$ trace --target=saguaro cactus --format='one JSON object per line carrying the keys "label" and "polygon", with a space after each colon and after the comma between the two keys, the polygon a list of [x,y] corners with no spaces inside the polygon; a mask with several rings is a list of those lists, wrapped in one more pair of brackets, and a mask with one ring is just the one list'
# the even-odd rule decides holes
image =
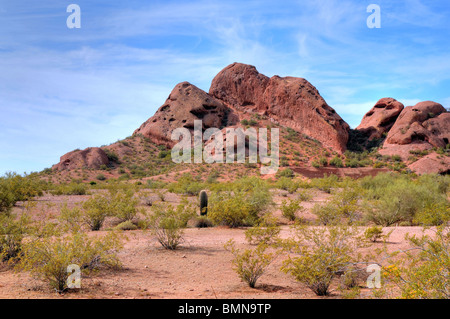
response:
{"label": "saguaro cactus", "polygon": [[207,215],[208,198],[207,194],[205,190],[201,190],[199,194],[200,206],[200,215]]}

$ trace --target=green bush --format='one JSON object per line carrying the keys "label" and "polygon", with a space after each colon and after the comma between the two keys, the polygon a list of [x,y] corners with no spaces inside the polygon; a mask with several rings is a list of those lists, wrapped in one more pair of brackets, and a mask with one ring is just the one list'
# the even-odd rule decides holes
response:
{"label": "green bush", "polygon": [[366,229],[364,233],[364,237],[370,241],[375,243],[376,242],[383,236],[383,228],[381,227],[374,226]]}
{"label": "green bush", "polygon": [[21,201],[25,201],[29,199],[37,196],[41,196],[46,188],[45,183],[40,180],[34,175],[28,175],[22,176],[15,173],[10,172],[5,174],[6,175],[0,178],[0,212],[8,212],[17,202]]}
{"label": "green bush", "polygon": [[265,214],[261,219],[257,226],[249,228],[245,231],[245,237],[248,242],[253,245],[257,245],[262,244],[270,245],[274,244],[278,241],[279,237],[278,237],[281,230],[277,223],[277,218],[269,214]]}
{"label": "green bush", "polygon": [[205,188],[205,185],[198,180],[194,179],[191,174],[187,173],[185,173],[180,177],[176,183],[173,183],[168,186],[168,191],[174,193],[194,196],[198,196],[201,190]]}
{"label": "green bush", "polygon": [[284,199],[281,204],[281,207],[282,215],[286,218],[291,221],[295,221],[297,218],[296,213],[302,210],[304,208],[300,205],[301,201],[299,200],[291,200],[288,202]]}
{"label": "green bush", "polygon": [[424,235],[420,236],[405,236],[412,248],[406,251],[401,252],[397,252],[391,255],[390,265],[383,268],[382,276],[387,279],[386,285],[390,282],[396,285],[396,289],[400,290],[402,298],[409,299],[450,299],[450,272],[448,271],[450,263],[450,236],[449,227],[439,226],[433,236]]}
{"label": "green bush", "polygon": [[65,184],[55,185],[51,191],[50,189],[50,193],[53,195],[86,195],[87,193],[87,187],[85,184],[79,183],[72,183],[68,184]]}
{"label": "green bush", "polygon": [[330,160],[329,165],[332,166],[339,168],[345,167],[344,166],[343,162],[341,158],[337,156],[334,157]]}
{"label": "green bush", "polygon": [[102,181],[106,180],[107,179],[105,175],[103,174],[98,174],[96,177],[97,180]]}
{"label": "green bush", "polygon": [[278,178],[282,177],[289,178],[293,178],[295,175],[294,171],[292,169],[288,168],[282,170],[280,170],[276,173],[276,177]]}
{"label": "green bush", "polygon": [[28,232],[29,220],[27,214],[22,214],[20,218],[16,218],[13,216],[8,215],[0,214],[0,261],[7,261],[15,259],[13,258],[18,258],[21,253],[22,247],[22,241],[24,237]]}
{"label": "green bush", "polygon": [[357,257],[352,256],[357,247],[357,241],[353,238],[357,231],[344,227],[329,227],[325,228],[297,227],[297,234],[296,239],[289,239],[285,241],[285,248],[290,252],[295,254],[294,258],[291,254],[283,263],[282,270],[286,273],[291,274],[298,281],[303,283],[317,295],[322,296],[327,295],[332,281],[337,275],[345,271],[355,263],[358,262]]}
{"label": "green bush", "polygon": [[272,197],[267,182],[256,177],[245,177],[234,182],[229,186],[232,190],[219,190],[213,191],[210,197],[210,207],[208,211],[211,219],[215,224],[226,225],[230,227],[249,226],[257,224],[260,216],[272,203]]}
{"label": "green bush", "polygon": [[115,233],[111,232],[105,236],[92,238],[81,232],[77,232],[66,236],[60,236],[37,237],[29,239],[23,243],[22,252],[19,262],[16,267],[20,270],[30,271],[32,275],[47,282],[53,288],[58,292],[62,292],[68,289],[67,280],[70,274],[67,270],[68,266],[73,264],[78,265],[84,274],[97,270],[102,266],[114,268],[120,267],[120,262],[117,257],[117,253],[122,246],[119,238]]}
{"label": "green bush", "polygon": [[364,195],[366,199],[367,216],[368,220],[378,225],[387,226],[402,222],[409,223],[419,220],[426,215],[428,211],[434,207],[443,207],[445,212],[445,208],[449,205],[445,192],[447,189],[446,182],[446,177],[442,179],[438,177],[425,177],[414,180],[411,177],[399,175],[377,175],[373,180],[363,179],[361,186],[367,190]]}
{"label": "green bush", "polygon": [[315,178],[311,180],[311,186],[330,194],[332,189],[335,188],[339,187],[339,177],[336,175],[330,175],[328,176],[326,175],[322,178]]}
{"label": "green bush", "polygon": [[234,266],[234,269],[242,280],[248,284],[250,288],[255,288],[256,283],[259,278],[264,274],[267,268],[277,256],[273,253],[266,253],[268,246],[264,244],[260,244],[255,248],[241,250],[235,247],[235,244],[233,240],[230,240],[224,247],[233,254],[234,258],[232,262]]}
{"label": "green bush", "polygon": [[299,183],[298,183],[291,178],[285,177],[280,177],[275,184],[275,187],[282,190],[285,190],[292,194],[293,193],[295,193],[299,187]]}
{"label": "green bush", "polygon": [[115,227],[116,230],[121,230],[125,231],[130,230],[134,230],[138,229],[138,226],[134,224],[134,223],[129,220],[127,220],[125,221],[120,223],[116,226]]}
{"label": "green bush", "polygon": [[159,243],[165,248],[171,250],[176,250],[183,240],[183,236],[184,232],[182,228],[186,227],[188,220],[192,217],[196,215],[194,210],[186,208],[185,203],[181,204],[175,209],[170,205],[166,206],[160,205],[153,205],[152,210],[153,210],[153,214],[150,219],[150,225]]}
{"label": "green bush", "polygon": [[112,212],[108,197],[100,195],[95,195],[83,203],[82,208],[83,206],[82,220],[89,226],[92,231],[100,230],[107,216],[110,216]]}

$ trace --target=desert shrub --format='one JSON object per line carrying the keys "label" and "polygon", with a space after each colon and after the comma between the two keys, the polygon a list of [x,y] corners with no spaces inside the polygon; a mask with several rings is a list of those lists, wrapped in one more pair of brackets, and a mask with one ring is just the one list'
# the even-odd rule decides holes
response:
{"label": "desert shrub", "polygon": [[[346,270],[358,261],[358,256],[352,256],[358,244],[354,237],[356,231],[347,227],[329,227],[325,228],[297,227],[296,237],[286,240],[284,245],[286,250],[290,252],[288,259],[283,262],[282,271],[292,275],[298,281],[303,283],[317,295],[323,296],[328,294],[330,284],[335,277]],[[291,255],[295,253],[295,257]]]}
{"label": "desert shrub", "polygon": [[322,166],[327,166],[328,164],[328,160],[327,158],[322,156],[322,157],[319,158],[318,161],[321,167]]}
{"label": "desert shrub", "polygon": [[22,214],[20,218],[15,218],[15,216],[10,215],[6,215],[0,214],[0,261],[7,261],[12,260],[19,257],[22,247],[22,241],[24,237],[28,232],[29,220],[28,216],[26,214]]}
{"label": "desert shrub", "polygon": [[357,221],[360,217],[358,214],[359,207],[358,202],[362,195],[362,191],[357,188],[346,187],[341,190],[337,192],[335,192],[331,201],[335,206],[337,213],[338,214],[346,218],[349,224]]}
{"label": "desert shrub", "polygon": [[450,260],[450,233],[448,227],[441,226],[437,228],[434,236],[424,235],[420,236],[405,236],[412,248],[406,251],[400,251],[391,255],[390,265],[383,268],[383,277],[392,282],[400,289],[402,298],[411,299],[450,299],[450,274],[449,270]]}
{"label": "desert shrub", "polygon": [[315,204],[312,209],[311,212],[315,215],[316,215],[318,219],[318,223],[326,226],[329,225],[335,225],[339,224],[343,217],[340,213],[335,204],[336,203],[329,202],[328,203],[320,204]]}
{"label": "desert shrub", "polygon": [[100,230],[107,216],[110,216],[112,212],[108,197],[100,195],[95,195],[83,203],[82,208],[83,208],[82,219],[90,228],[93,232],[94,231]]}
{"label": "desert shrub", "polygon": [[20,270],[30,271],[32,275],[47,282],[53,288],[58,292],[64,292],[67,288],[67,280],[70,274],[67,270],[68,266],[74,264],[79,266],[82,272],[87,273],[97,270],[102,266],[111,267],[115,268],[120,267],[120,262],[116,255],[121,246],[120,238],[113,232],[108,233],[106,236],[93,238],[87,236],[87,234],[82,232],[76,232],[66,236],[58,236],[38,237],[25,241],[23,244],[21,257],[17,267]]}
{"label": "desert shrub", "polygon": [[133,220],[136,216],[138,212],[137,206],[139,202],[139,200],[133,196],[133,192],[117,192],[111,196],[109,206],[110,204],[110,215],[118,218],[122,222],[129,221]]}
{"label": "desert shrub", "polygon": [[266,244],[269,245],[275,244],[278,241],[279,237],[278,237],[281,230],[279,226],[277,225],[277,221],[275,217],[270,214],[265,214],[261,219],[257,226],[249,228],[245,231],[245,237],[248,243],[252,245]]}
{"label": "desert shrub", "polygon": [[364,196],[366,200],[365,206],[367,210],[367,219],[372,222],[378,225],[387,226],[402,222],[407,223],[411,223],[415,220],[420,221],[415,216],[426,216],[428,211],[434,207],[443,207],[448,206],[448,202],[445,192],[447,187],[444,179],[440,184],[438,176],[436,181],[429,177],[420,178],[415,180],[408,176],[385,174],[381,174],[371,179],[366,178],[361,181],[362,188],[365,189]]}
{"label": "desert shrub", "polygon": [[29,199],[37,196],[41,196],[46,187],[45,183],[41,181],[33,175],[28,175],[22,176],[12,172],[8,172],[2,177],[0,177],[0,213],[9,211],[18,201],[25,201]]}
{"label": "desert shrub", "polygon": [[0,185],[0,213],[5,212],[9,212],[10,210],[16,202],[14,195],[8,188],[2,185]]}
{"label": "desert shrub", "polygon": [[186,227],[188,220],[196,214],[192,207],[186,209],[185,203],[182,204],[178,205],[176,209],[171,205],[153,205],[152,210],[153,210],[153,214],[150,219],[150,225],[159,243],[165,248],[171,250],[175,250],[183,240],[184,227]]}
{"label": "desert shrub", "polygon": [[287,132],[286,139],[297,143],[301,141],[300,136],[298,132],[291,128],[286,128]]}
{"label": "desert shrub", "polygon": [[211,227],[213,226],[213,222],[206,216],[196,216],[189,221],[189,225],[190,227],[199,228],[206,228]]}
{"label": "desert shrub", "polygon": [[60,215],[58,217],[59,221],[63,224],[67,226],[71,229],[73,230],[78,229],[82,220],[82,211],[80,207],[68,208],[67,203],[63,203],[65,204],[61,207]]}
{"label": "desert shrub", "polygon": [[166,183],[162,181],[154,180],[147,180],[147,188],[154,189],[161,189],[165,187],[166,187]]}
{"label": "desert shrub", "polygon": [[215,224],[222,225],[226,225],[231,227],[248,226],[254,225],[258,223],[260,215],[265,212],[272,203],[272,197],[267,183],[261,179],[253,177],[251,178],[246,177],[236,181],[229,186],[233,190],[219,190],[213,191],[210,197],[210,206],[208,212],[211,219]]}
{"label": "desert shrub", "polygon": [[251,207],[244,193],[238,193],[233,195],[229,192],[223,192],[215,193],[213,192],[210,198],[210,203],[209,216],[215,225],[226,225],[230,227],[236,227],[249,225],[252,222],[248,219],[253,219],[258,216],[251,216]]}
{"label": "desert shrub", "polygon": [[276,173],[276,177],[278,178],[282,177],[289,178],[293,178],[295,175],[294,171],[292,169],[288,168],[282,170],[280,170]]}
{"label": "desert shrub", "polygon": [[285,200],[283,200],[280,207],[282,212],[282,215],[286,218],[291,221],[295,221],[297,218],[296,213],[303,209],[304,208],[300,205],[301,201],[299,200],[289,200],[289,202]]}
{"label": "desert shrub", "polygon": [[275,184],[275,187],[282,190],[285,190],[292,194],[293,193],[295,193],[299,187],[299,183],[298,183],[292,179],[287,177],[280,177]]}
{"label": "desert shrub", "polygon": [[383,231],[382,227],[374,226],[366,229],[364,233],[364,237],[368,240],[375,243],[376,242],[380,239],[381,239],[383,235]]}
{"label": "desert shrub", "polygon": [[86,195],[87,193],[87,187],[85,184],[79,183],[72,183],[68,184],[65,184],[55,185],[51,191],[50,189],[50,193],[53,195]]}
{"label": "desert shrub", "polygon": [[138,229],[138,226],[133,223],[132,221],[128,220],[125,221],[120,223],[116,226],[115,227],[116,230],[121,230],[125,231],[130,230],[134,230]]}
{"label": "desert shrub", "polygon": [[104,149],[105,152],[107,156],[109,161],[112,162],[120,164],[119,158],[117,154],[113,151],[112,150]]}
{"label": "desert shrub", "polygon": [[301,190],[297,192],[299,194],[297,195],[299,200],[303,201],[307,201],[311,200],[313,196],[312,195],[308,190]]}
{"label": "desert shrub", "polygon": [[331,190],[334,188],[339,187],[339,177],[336,175],[330,175],[328,176],[326,175],[322,178],[315,178],[311,180],[311,186],[327,193],[331,193]]}
{"label": "desert shrub", "polygon": [[440,202],[442,203],[432,203],[428,205],[422,210],[416,213],[414,217],[413,222],[424,226],[439,226],[448,223],[450,220],[450,205],[447,203]]}
{"label": "desert shrub", "polygon": [[267,253],[268,245],[264,244],[260,244],[254,248],[246,249],[242,250],[235,247],[234,241],[230,240],[224,247],[231,252],[234,257],[232,262],[235,270],[241,279],[249,285],[249,287],[254,288],[258,279],[264,274],[267,268],[277,256],[273,253]]}
{"label": "desert shrub", "polygon": [[194,179],[191,174],[187,173],[185,173],[180,177],[176,183],[171,183],[173,184],[168,185],[168,191],[173,193],[189,195],[194,196],[198,196],[200,191],[205,188],[205,185],[198,180]]}
{"label": "desert shrub", "polygon": [[98,174],[96,177],[97,180],[102,181],[106,180],[107,179],[105,175],[103,174]]}
{"label": "desert shrub", "polygon": [[332,166],[339,168],[342,168],[344,166],[343,162],[341,158],[337,156],[334,157],[330,160],[329,165]]}

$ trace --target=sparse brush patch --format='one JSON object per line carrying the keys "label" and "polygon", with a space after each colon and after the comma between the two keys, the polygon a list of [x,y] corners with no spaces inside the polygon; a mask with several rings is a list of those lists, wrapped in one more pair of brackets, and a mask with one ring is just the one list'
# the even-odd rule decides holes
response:
{"label": "sparse brush patch", "polygon": [[383,238],[383,228],[381,227],[374,226],[366,229],[364,233],[364,237],[368,240],[374,243],[378,241],[379,239]]}
{"label": "sparse brush patch", "polygon": [[283,177],[288,178],[293,178],[295,175],[294,171],[292,169],[288,168],[280,170],[276,173],[276,177],[279,178]]}
{"label": "sparse brush patch", "polygon": [[11,172],[7,172],[4,176],[0,177],[0,213],[4,212],[8,212],[17,202],[21,201],[25,201],[31,198],[42,195],[43,191],[47,189],[47,184],[39,179],[33,174],[22,176]]}
{"label": "sparse brush patch", "polygon": [[331,227],[323,228],[297,227],[296,237],[285,240],[284,245],[285,249],[292,254],[288,258],[283,264],[282,269],[285,273],[291,274],[296,280],[305,284],[318,296],[326,296],[329,292],[329,287],[332,281],[338,274],[343,272],[349,268],[354,263],[358,261],[359,256],[353,256],[358,244],[354,238],[356,231],[347,227]]}
{"label": "sparse brush patch", "polygon": [[68,268],[69,265],[77,265],[84,274],[98,270],[102,267],[119,268],[121,264],[117,257],[117,253],[122,247],[120,239],[114,232],[109,232],[106,236],[93,238],[87,236],[87,234],[82,232],[76,232],[65,236],[59,236],[33,237],[23,242],[22,253],[19,261],[16,266],[18,270],[28,271],[37,278],[45,281],[58,292],[62,292],[68,289],[67,280],[70,275]]}
{"label": "sparse brush patch", "polygon": [[272,203],[272,197],[267,182],[254,177],[250,178],[246,177],[236,181],[230,186],[231,190],[218,190],[213,192],[210,197],[210,207],[208,211],[209,216],[214,223],[218,225],[226,225],[230,227],[251,226],[257,224],[261,215],[265,212]]}
{"label": "sparse brush patch", "polygon": [[82,220],[82,212],[81,208],[77,206],[73,208],[68,208],[67,202],[66,204],[65,202],[61,208],[60,214],[58,217],[59,221],[70,229],[74,230],[80,228],[80,223]]}
{"label": "sparse brush patch", "polygon": [[82,208],[83,208],[82,219],[90,228],[93,232],[94,231],[100,230],[107,216],[111,215],[111,210],[108,198],[105,196],[99,195],[95,195],[83,203]]}
{"label": "sparse brush patch", "polygon": [[188,206],[185,201],[175,209],[170,205],[162,205],[160,204],[152,206],[153,214],[150,218],[149,223],[159,243],[165,248],[171,250],[176,250],[183,240],[184,228],[186,227],[187,223],[195,214],[195,208]]}
{"label": "sparse brush patch", "polygon": [[130,230],[137,230],[138,228],[139,227],[132,222],[133,221],[127,220],[123,222],[122,222],[116,226],[115,225],[114,229],[119,230],[127,231]]}
{"label": "sparse brush patch", "polygon": [[213,222],[206,216],[195,216],[190,220],[188,224],[190,227],[199,228],[204,228],[213,227]]}
{"label": "sparse brush patch", "polygon": [[49,192],[53,195],[86,195],[87,193],[87,187],[85,184],[79,183],[72,183],[68,184],[63,184],[55,185]]}
{"label": "sparse brush patch", "polygon": [[282,212],[282,215],[290,221],[295,221],[297,218],[296,214],[304,208],[300,205],[301,201],[299,200],[288,200],[290,201],[283,200],[280,207]]}
{"label": "sparse brush patch", "polygon": [[296,192],[297,191],[299,187],[299,183],[298,183],[291,178],[287,177],[280,177],[275,184],[275,187],[279,189],[288,191],[291,194]]}
{"label": "sparse brush patch", "polygon": [[281,230],[277,223],[277,218],[270,214],[265,214],[261,219],[258,225],[247,229],[245,232],[245,237],[248,243],[252,245],[257,245],[261,244],[272,245],[278,242],[279,238],[279,234]]}
{"label": "sparse brush patch", "polygon": [[316,178],[311,180],[311,186],[330,194],[333,188],[337,188],[339,187],[339,183],[340,181],[338,176],[336,175],[330,175],[328,176],[326,175],[322,178]]}
{"label": "sparse brush patch", "polygon": [[362,186],[367,189],[365,196],[366,201],[365,205],[367,212],[367,219],[375,224],[385,226],[385,227],[403,222],[411,224],[415,221],[421,221],[415,217],[425,213],[435,205],[446,207],[449,203],[444,190],[440,190],[441,186],[446,192],[447,187],[445,183],[440,183],[438,178],[434,181],[428,178],[418,179],[414,180],[407,176],[395,175],[379,175],[371,179],[363,179]]}
{"label": "sparse brush patch", "polygon": [[235,270],[241,279],[248,284],[250,288],[255,288],[257,280],[263,275],[276,256],[276,254],[266,252],[269,246],[265,244],[260,244],[254,248],[242,250],[236,248],[234,241],[230,239],[224,247],[227,250],[231,252],[234,257],[232,262]]}
{"label": "sparse brush patch", "polygon": [[167,188],[169,192],[180,194],[195,196],[198,196],[199,192],[203,189],[205,188],[205,187],[204,183],[203,183],[197,179],[193,178],[191,174],[187,173],[180,177],[176,183],[169,184]]}
{"label": "sparse brush patch", "polygon": [[406,240],[412,245],[411,249],[404,251],[398,251],[390,255],[389,265],[383,268],[382,277],[386,279],[386,285],[390,282],[394,284],[401,292],[401,297],[407,299],[450,299],[450,274],[449,270],[450,260],[450,231],[449,227],[439,226],[436,230],[433,236],[426,235],[418,236],[406,236]]}
{"label": "sparse brush patch", "polygon": [[24,237],[29,231],[28,226],[29,228],[30,221],[29,216],[25,214],[22,214],[19,219],[12,215],[0,214],[0,261],[6,262],[14,259],[19,258],[22,248],[22,241]]}

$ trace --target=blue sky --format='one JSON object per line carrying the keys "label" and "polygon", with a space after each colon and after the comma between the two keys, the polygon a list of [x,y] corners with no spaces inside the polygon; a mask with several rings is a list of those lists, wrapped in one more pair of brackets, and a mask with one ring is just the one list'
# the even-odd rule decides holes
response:
{"label": "blue sky", "polygon": [[[423,100],[433,100],[450,108],[450,3],[446,0],[382,0],[214,1],[122,1],[42,0],[36,1],[0,0],[0,175],[7,171],[26,172],[39,171],[58,162],[61,155],[74,149],[108,144],[128,136],[163,104],[173,87],[181,81],[188,81],[207,91],[215,74],[230,63],[239,62],[255,65],[260,72],[269,75],[304,77],[317,87],[324,98],[354,129],[364,115],[381,97],[393,97],[409,106]],[[369,29],[366,24],[367,16],[366,8],[371,2],[381,7],[381,29]],[[68,29],[66,8],[73,2],[81,7],[81,29]]]}

